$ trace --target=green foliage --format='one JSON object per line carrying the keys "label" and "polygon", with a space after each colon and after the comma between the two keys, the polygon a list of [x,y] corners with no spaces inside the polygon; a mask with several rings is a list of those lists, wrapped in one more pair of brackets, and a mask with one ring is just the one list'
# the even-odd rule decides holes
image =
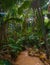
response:
{"label": "green foliage", "polygon": [[7,10],[11,7],[16,3],[16,0],[1,0],[2,8],[5,10]]}
{"label": "green foliage", "polygon": [[16,44],[15,40],[11,38],[10,37],[8,44],[9,42],[8,46],[11,48],[10,52],[13,52],[15,55],[15,52],[17,56],[18,54],[22,49],[21,44]]}
{"label": "green foliage", "polygon": [[15,42],[15,40],[11,38],[10,37],[8,41],[10,45],[11,44],[14,44]]}
{"label": "green foliage", "polygon": [[46,4],[48,4],[46,3],[50,0],[40,0],[40,5],[43,6]]}
{"label": "green foliage", "polygon": [[5,60],[0,60],[0,65],[12,65],[9,61]]}
{"label": "green foliage", "polygon": [[[24,10],[28,8],[30,5],[30,1],[24,1],[24,2],[18,9],[18,14],[22,14]],[[27,6],[27,7],[26,8],[26,6]]]}
{"label": "green foliage", "polygon": [[[6,48],[7,51],[7,46],[10,48],[10,50],[8,49],[9,50],[9,54],[15,57],[19,55],[18,54],[23,50],[23,46],[24,48],[27,47],[31,47],[36,46],[38,49],[40,46],[42,42],[43,44],[44,40],[43,39],[41,43],[40,39],[41,38],[44,36],[42,35],[43,31],[41,29],[41,22],[42,20],[40,16],[39,18],[39,12],[38,14],[37,10],[33,11],[32,10],[30,7],[31,5],[31,1],[33,0],[15,0],[11,1],[13,0],[7,0],[9,1],[6,0],[2,1],[4,0],[1,1],[3,9],[6,11],[7,9],[7,14],[6,15],[2,21],[3,25],[2,26],[5,24],[8,24],[6,28],[5,26],[5,29],[4,29],[6,34],[9,35],[7,37],[8,41],[4,44],[3,45],[1,49],[1,50],[5,48]],[[48,0],[43,1],[45,0],[40,0],[40,2],[41,6],[45,5],[46,2],[48,2]],[[34,16],[37,16],[37,20],[38,21],[34,21]],[[45,24],[49,26],[46,27],[49,28],[50,26],[50,24]],[[48,38],[50,38],[50,34],[48,32]],[[32,28],[34,30],[35,28],[35,31],[32,31]],[[20,26],[18,24],[22,25],[21,26],[21,29]],[[34,22],[35,22],[35,26],[34,27]],[[4,32],[4,31],[1,31],[1,33]],[[6,47],[5,44],[7,45]],[[9,9],[10,7],[10,11]],[[37,15],[36,14],[37,11]],[[31,22],[30,20],[31,18]],[[30,27],[29,25],[30,23]],[[20,28],[20,32],[19,30]],[[16,3],[18,4],[15,4]],[[4,35],[5,37],[5,34]]]}
{"label": "green foliage", "polygon": [[17,44],[21,45],[21,47],[30,47],[37,46],[38,49],[39,41],[38,36],[36,36],[32,34],[30,35],[31,34],[27,35],[23,37],[21,37],[21,38],[17,40],[16,44]]}

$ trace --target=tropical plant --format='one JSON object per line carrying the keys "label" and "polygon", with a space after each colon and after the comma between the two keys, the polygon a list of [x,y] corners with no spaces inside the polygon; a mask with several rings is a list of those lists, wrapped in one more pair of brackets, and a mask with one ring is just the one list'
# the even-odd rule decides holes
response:
{"label": "tropical plant", "polygon": [[[46,43],[45,46],[46,50],[48,50],[48,48],[46,48],[47,43],[48,44],[46,40],[47,40],[45,27],[43,15],[43,10],[40,9],[48,2],[48,0],[44,0],[46,1],[42,0],[43,1],[40,0],[41,1],[37,0],[32,0],[34,1],[30,0],[17,0],[13,1],[15,0],[11,1],[13,0],[7,1],[6,0],[4,1],[2,0],[1,2],[2,4],[1,9],[2,7],[5,12],[6,10],[6,15],[1,19],[2,21],[1,22],[2,24],[0,26],[0,44],[2,45],[1,48],[2,46],[1,50],[4,49],[4,45],[7,45],[8,45],[9,49],[8,48],[9,52],[9,53],[12,57],[13,58],[15,59],[21,51],[26,49],[27,47],[31,47],[35,46],[39,49],[42,44],[44,44],[44,41]],[[50,25],[46,26],[49,28]],[[7,50],[7,46],[5,47]],[[40,2],[39,4],[38,1],[39,1]],[[38,4],[38,8],[37,6]],[[9,50],[10,49],[12,50]]]}

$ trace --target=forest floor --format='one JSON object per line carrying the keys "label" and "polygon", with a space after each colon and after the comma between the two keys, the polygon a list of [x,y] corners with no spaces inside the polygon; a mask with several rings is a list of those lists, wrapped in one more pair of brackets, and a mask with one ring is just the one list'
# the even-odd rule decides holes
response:
{"label": "forest floor", "polygon": [[[3,56],[2,59],[8,60],[14,65],[50,65],[50,60],[48,61],[47,59],[47,63],[44,59],[45,58],[41,58],[44,60],[42,61],[40,58],[40,57],[35,56],[31,56],[29,55],[27,49],[26,51],[22,51],[16,59],[14,62],[12,58],[11,60],[11,57],[9,55],[5,55],[3,59]],[[42,55],[42,57],[46,57],[44,56]],[[45,63],[43,62],[44,61],[45,61]],[[40,54],[40,56],[41,56],[41,55]]]}
{"label": "forest floor", "polygon": [[25,51],[21,52],[21,53],[16,60],[15,64],[18,65],[44,65],[41,60],[37,57],[33,57],[29,56],[27,51]]}

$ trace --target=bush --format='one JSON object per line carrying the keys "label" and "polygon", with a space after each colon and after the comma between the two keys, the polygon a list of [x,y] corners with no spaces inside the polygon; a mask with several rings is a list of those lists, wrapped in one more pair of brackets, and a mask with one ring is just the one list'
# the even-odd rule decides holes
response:
{"label": "bush", "polygon": [[12,65],[9,61],[5,60],[0,60],[0,65]]}

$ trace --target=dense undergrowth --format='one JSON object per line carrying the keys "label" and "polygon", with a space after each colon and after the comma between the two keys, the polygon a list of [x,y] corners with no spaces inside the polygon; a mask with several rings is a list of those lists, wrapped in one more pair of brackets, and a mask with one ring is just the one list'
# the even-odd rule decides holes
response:
{"label": "dense undergrowth", "polygon": [[[27,0],[20,0],[22,1],[18,0],[20,1],[17,0],[17,4],[14,5],[15,1],[12,2],[12,4],[13,6],[9,8],[9,6],[8,6],[8,10],[6,5],[8,5],[10,4],[7,4],[5,5],[6,0],[5,1],[4,3],[4,1],[2,2],[1,0],[2,5],[3,4],[1,8],[3,7],[3,10],[7,12],[6,13],[5,15],[1,13],[3,15],[0,15],[0,59],[3,59],[1,60],[0,61],[0,65],[10,65],[8,61],[11,60],[15,61],[18,56],[20,53],[21,52],[25,50],[29,51],[28,52],[28,56],[30,53],[33,55],[34,53],[31,53],[33,51],[34,52],[34,49],[36,53],[36,51],[40,54],[39,52],[41,52],[45,53],[47,57],[50,57],[50,18],[48,18],[45,17],[46,14],[48,17],[50,16],[50,13],[49,16],[48,15],[48,11],[46,9],[44,10],[43,11],[42,6],[48,1],[46,0],[46,2],[44,3],[42,3],[44,1],[41,1],[38,6],[38,1],[34,0],[36,1],[32,1],[34,2],[32,3],[31,4],[32,0],[30,1],[31,0],[25,1]],[[37,5],[35,7],[32,5]],[[41,6],[40,4],[41,2],[42,4]],[[45,12],[46,10],[47,12],[47,13]],[[5,59],[7,60],[2,60]],[[11,2],[7,1],[9,2],[9,3]],[[39,8],[40,6],[40,10]],[[31,47],[31,51],[30,49]],[[47,59],[48,61],[48,58]]]}

